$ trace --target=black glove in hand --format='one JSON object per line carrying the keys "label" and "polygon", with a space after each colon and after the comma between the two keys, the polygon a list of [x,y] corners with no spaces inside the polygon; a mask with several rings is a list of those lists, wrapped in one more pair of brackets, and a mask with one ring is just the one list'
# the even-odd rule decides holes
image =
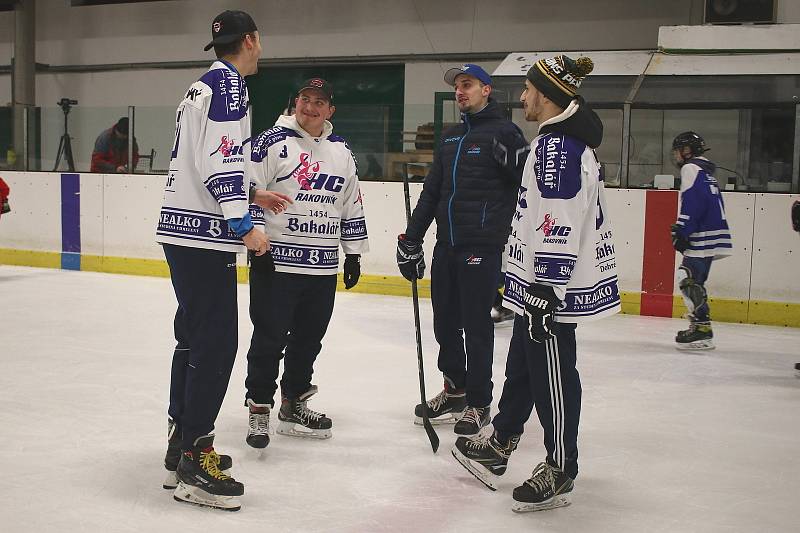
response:
{"label": "black glove in hand", "polygon": [[410,240],[404,233],[398,236],[397,254],[396,255],[398,267],[403,277],[409,281],[423,278],[425,270],[424,254],[421,242]]}
{"label": "black glove in hand", "polygon": [[248,256],[251,274],[255,272],[259,274],[270,274],[275,271],[274,261],[271,252],[267,252],[260,256],[256,255],[254,251],[248,250]]}
{"label": "black glove in hand", "polygon": [[534,283],[528,287],[524,295],[525,305],[525,315],[528,321],[529,336],[533,341],[541,343],[553,337],[553,313],[561,302],[556,296],[552,287]]}
{"label": "black glove in hand", "polygon": [[677,223],[670,226],[671,232],[673,248],[678,252],[683,253],[689,246],[689,242],[687,238],[682,236],[679,231],[680,227]]}
{"label": "black glove in hand", "polygon": [[360,268],[360,255],[356,254],[347,254],[345,259],[344,266],[343,282],[344,282],[345,289],[349,290],[357,284],[359,280],[361,271]]}
{"label": "black glove in hand", "polygon": [[493,139],[492,146],[492,155],[496,162],[502,167],[506,167],[508,164],[508,149],[503,143],[496,139]]}

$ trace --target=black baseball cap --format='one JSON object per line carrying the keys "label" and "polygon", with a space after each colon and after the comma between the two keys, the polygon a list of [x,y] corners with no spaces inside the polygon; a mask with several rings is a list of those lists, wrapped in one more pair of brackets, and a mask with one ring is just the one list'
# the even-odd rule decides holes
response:
{"label": "black baseball cap", "polygon": [[217,44],[226,44],[234,42],[241,38],[244,34],[257,31],[257,28],[251,16],[243,11],[227,10],[216,16],[212,23],[212,41],[204,47],[204,51],[207,51]]}
{"label": "black baseball cap", "polygon": [[128,117],[121,117],[114,126],[114,129],[121,134],[128,135],[129,129],[129,121]]}
{"label": "black baseball cap", "polygon": [[313,89],[318,90],[325,94],[329,101],[333,102],[333,88],[329,82],[321,78],[310,78],[300,85],[297,91],[297,95],[305,89]]}

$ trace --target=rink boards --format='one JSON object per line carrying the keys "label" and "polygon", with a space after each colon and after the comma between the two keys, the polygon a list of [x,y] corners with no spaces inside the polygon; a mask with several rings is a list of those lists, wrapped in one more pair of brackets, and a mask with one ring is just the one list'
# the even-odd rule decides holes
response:
{"label": "rink boards", "polygon": [[[11,188],[10,204],[13,211],[0,219],[0,264],[7,264],[142,275],[168,276],[168,272],[160,246],[155,243],[155,228],[163,193],[164,176],[5,172],[3,177]],[[734,243],[734,255],[713,264],[708,290],[712,298],[713,319],[719,320],[800,327],[800,236],[791,230],[789,208],[799,195],[723,192]],[[677,210],[678,192],[611,188],[605,190],[615,235],[618,272],[624,312],[660,316],[680,316],[685,311],[674,282],[674,271],[680,259],[671,249],[669,227]],[[361,184],[371,249],[362,259],[362,280],[354,291],[387,294],[410,294],[409,284],[398,275],[395,262],[396,236],[406,228],[401,183],[366,182]],[[435,223],[424,242],[429,263],[435,236]],[[243,256],[239,256],[241,281],[248,279]],[[422,185],[412,184],[412,206]],[[428,294],[428,279],[420,284],[423,296]]]}

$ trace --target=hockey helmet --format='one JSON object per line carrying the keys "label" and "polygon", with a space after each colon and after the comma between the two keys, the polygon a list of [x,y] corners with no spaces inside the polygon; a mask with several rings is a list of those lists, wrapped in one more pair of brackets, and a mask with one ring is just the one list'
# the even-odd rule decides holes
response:
{"label": "hockey helmet", "polygon": [[709,150],[706,146],[704,139],[699,135],[692,131],[687,131],[677,135],[672,142],[672,150],[679,150],[684,147],[690,147],[692,156],[698,156]]}

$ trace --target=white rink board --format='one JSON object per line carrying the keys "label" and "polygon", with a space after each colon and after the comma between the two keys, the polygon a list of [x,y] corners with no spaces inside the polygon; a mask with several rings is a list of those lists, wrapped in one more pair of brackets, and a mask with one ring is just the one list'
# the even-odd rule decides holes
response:
{"label": "white rink board", "polygon": [[61,182],[60,174],[5,172],[1,175],[11,189],[9,201],[12,211],[0,218],[0,248],[41,251],[61,251]]}
{"label": "white rink board", "polygon": [[606,189],[606,200],[613,228],[619,281],[619,287],[621,291],[640,292],[643,265],[645,207],[645,196],[642,191],[623,189]]}
{"label": "white rink board", "polygon": [[792,230],[790,219],[790,210],[793,202],[800,199],[800,195],[782,195],[758,194],[756,201],[756,216],[754,236],[752,268],[750,272],[751,286],[750,299],[786,302],[797,302],[800,289],[800,235]]}
{"label": "white rink board", "polygon": [[[790,229],[789,208],[797,195],[726,192],[724,196],[728,219],[733,232],[735,255],[714,263],[708,289],[714,297],[741,300],[753,299],[786,302],[800,302],[800,288],[796,274],[800,269],[800,237]],[[155,241],[155,229],[163,194],[163,176],[81,174],[81,233],[83,254],[161,260],[164,254]],[[61,252],[60,189],[60,174],[7,172],[2,175],[10,185],[12,212],[0,221],[0,248]],[[395,260],[396,238],[406,227],[402,183],[366,182],[361,184],[371,251],[362,258],[362,273],[374,275],[399,276]],[[606,195],[615,233],[621,291],[640,292],[641,286],[646,190],[607,188]],[[436,227],[434,222],[426,235],[425,244],[428,277]],[[411,206],[415,206],[422,184],[411,184]],[[245,264],[245,255],[239,255],[239,264]]]}
{"label": "white rink board", "polygon": [[[726,298],[741,300],[748,300],[750,288],[747,277],[750,267],[756,197],[755,193],[730,193],[723,193],[727,220],[732,233],[734,250],[731,256],[713,262],[707,286],[709,294],[713,297],[718,297],[722,295]],[[676,283],[676,296],[680,294]]]}
{"label": "white rink board", "polygon": [[[396,252],[397,236],[406,230],[406,216],[402,183],[384,182],[361,182],[361,188],[370,246],[370,252],[362,257],[362,271],[369,274],[399,276],[396,261]],[[434,221],[426,234],[424,241],[424,248],[426,256],[426,262],[429,267],[435,239],[436,225]],[[422,189],[422,184],[413,183],[409,185],[410,195],[410,203],[412,211],[416,204]],[[425,275],[429,277],[428,267]]]}
{"label": "white rink board", "polygon": [[131,257],[153,259],[163,259],[163,253],[160,246],[156,244],[156,228],[164,191],[165,176],[147,175],[106,175],[104,185],[104,200],[105,234],[104,238],[105,254],[112,257]]}
{"label": "white rink board", "polygon": [[81,250],[83,254],[103,256],[105,252],[105,245],[104,238],[106,231],[106,226],[104,222],[104,183],[106,179],[106,174],[81,174],[80,181],[80,191],[81,203],[80,222]]}

